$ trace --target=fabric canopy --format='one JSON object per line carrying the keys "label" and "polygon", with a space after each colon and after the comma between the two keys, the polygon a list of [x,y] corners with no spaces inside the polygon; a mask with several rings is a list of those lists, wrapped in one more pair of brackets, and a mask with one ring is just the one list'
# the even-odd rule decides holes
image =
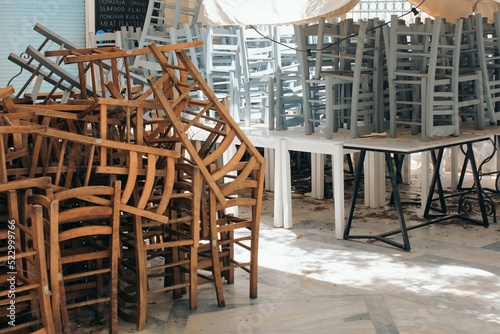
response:
{"label": "fabric canopy", "polygon": [[480,14],[484,17],[488,17],[488,21],[493,22],[493,13],[500,11],[500,0],[424,0],[426,1],[418,0],[408,0],[413,6],[419,6],[419,9],[434,17],[440,17],[445,19],[449,22],[453,22],[459,18],[463,18],[473,14]]}
{"label": "fabric canopy", "polygon": [[215,26],[230,25],[281,25],[285,24],[313,22],[317,21],[321,18],[339,17],[350,11],[360,0],[250,0],[203,0],[206,22],[211,25]]}

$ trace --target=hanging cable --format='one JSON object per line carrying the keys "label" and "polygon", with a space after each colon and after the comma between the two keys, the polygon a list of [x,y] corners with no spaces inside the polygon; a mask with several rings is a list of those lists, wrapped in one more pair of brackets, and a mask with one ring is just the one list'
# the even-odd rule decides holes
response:
{"label": "hanging cable", "polygon": [[[333,43],[330,43],[320,49],[306,49],[304,50],[292,47],[286,44],[279,41],[273,39],[261,33],[257,28],[252,25],[248,25],[262,37],[291,50],[295,50],[297,52],[306,52],[308,56],[312,56],[312,51],[322,51],[327,49],[333,46],[338,45],[342,42],[353,37],[358,36],[358,33],[347,36]],[[399,19],[411,13],[418,15],[419,13],[418,8],[427,0],[422,0],[417,6],[413,7],[407,12],[398,16],[398,20]],[[391,20],[382,24],[372,28],[371,28],[366,31],[372,31],[380,28],[391,23]]]}

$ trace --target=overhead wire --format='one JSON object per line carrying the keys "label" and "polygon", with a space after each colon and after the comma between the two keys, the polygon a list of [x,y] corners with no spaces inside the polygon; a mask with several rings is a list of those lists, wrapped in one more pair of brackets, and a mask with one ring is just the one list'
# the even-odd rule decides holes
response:
{"label": "overhead wire", "polygon": [[[342,42],[351,38],[355,37],[359,35],[359,33],[352,34],[341,39],[333,43],[330,43],[323,47],[319,49],[301,49],[292,47],[282,42],[278,41],[263,34],[253,25],[249,25],[252,29],[256,31],[260,36],[284,47],[297,52],[305,52],[309,55],[311,55],[312,51],[323,51],[333,46],[339,45]],[[398,20],[399,19],[411,13],[415,15],[419,15],[418,8],[427,0],[423,0],[416,6],[411,8],[409,11],[398,16]],[[391,21],[389,21],[369,29],[367,31],[372,31],[380,28],[391,23]]]}

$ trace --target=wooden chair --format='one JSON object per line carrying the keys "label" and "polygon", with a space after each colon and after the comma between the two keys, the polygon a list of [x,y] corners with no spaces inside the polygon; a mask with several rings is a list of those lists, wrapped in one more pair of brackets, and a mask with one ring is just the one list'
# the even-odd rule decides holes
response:
{"label": "wooden chair", "polygon": [[[219,186],[223,188],[232,189],[232,192],[226,191],[226,203],[222,204],[208,187],[208,209],[207,213],[208,219],[209,241],[207,245],[208,252],[200,246],[200,258],[210,258],[210,276],[203,276],[214,281],[219,306],[225,306],[222,277],[230,284],[234,283],[235,268],[240,268],[250,274],[249,295],[252,299],[257,297],[258,271],[258,248],[260,215],[262,202],[263,184],[265,167],[252,158],[246,162],[239,161],[237,157],[224,166],[212,166],[213,175],[216,175]],[[237,216],[230,210],[234,208],[248,212],[248,216]],[[234,255],[238,252],[246,252],[238,258]],[[235,175],[241,173],[239,177]]]}
{"label": "wooden chair", "polygon": [[[233,282],[233,272],[235,268],[246,268],[250,273],[250,298],[257,298],[258,248],[258,239],[264,180],[265,160],[240,129],[225,107],[219,102],[215,94],[192,63],[184,50],[176,51],[179,66],[174,67],[182,73],[177,78],[174,69],[167,61],[165,54],[155,45],[148,46],[162,67],[164,75],[157,80],[150,78],[151,86],[166,117],[162,128],[168,131],[170,140],[180,144],[192,163],[198,167],[206,185],[205,197],[208,210],[200,220],[208,222],[210,234],[208,239],[211,275],[215,283],[218,302],[221,307],[225,305],[222,286],[223,275],[229,283]],[[250,207],[250,218],[243,218],[230,215],[227,209],[240,205]],[[249,261],[234,259],[234,247],[246,243],[243,248],[249,251]],[[232,149],[232,144],[236,139],[240,144],[235,153],[223,166],[218,166],[217,161],[221,160],[227,151]],[[189,135],[198,129],[202,130],[206,133],[202,145],[195,145]],[[188,96],[193,89],[200,90],[209,101],[196,101]],[[204,115],[213,110],[218,117],[205,124],[198,121]],[[191,105],[203,107],[199,112],[188,118],[185,113]],[[244,230],[250,234],[241,239],[235,235]],[[164,82],[174,83],[165,92]],[[167,95],[175,97],[168,100]],[[172,89],[176,94],[171,95]]]}
{"label": "wooden chair", "polygon": [[8,222],[0,227],[0,262],[4,264],[6,270],[1,274],[0,301],[0,316],[4,319],[0,327],[0,333],[30,333],[40,331],[51,334],[56,333],[51,307],[49,281],[47,274],[48,270],[45,251],[45,243],[41,210],[40,206],[30,206],[25,209],[29,214],[25,216],[21,212],[23,203],[19,197],[21,192],[14,190],[0,192],[0,206],[5,217],[2,213],[2,221]]}
{"label": "wooden chair", "polygon": [[[43,208],[43,215],[50,240],[49,244],[50,284],[52,292],[52,310],[54,317],[56,332],[72,333],[70,318],[78,315],[69,312],[74,312],[90,306],[95,308],[101,318],[105,313],[108,318],[110,333],[118,333],[117,308],[119,241],[120,207],[120,182],[116,182],[113,187],[105,186],[93,186],[76,188],[54,192],[49,189],[46,195],[33,195],[28,198],[28,203],[38,205]],[[102,303],[109,304],[105,312]]]}
{"label": "wooden chair", "polygon": [[33,114],[20,112],[13,100],[14,92],[14,87],[11,86],[0,89],[0,107],[3,111],[0,115],[0,150],[3,150],[0,154],[0,183],[5,183],[9,178],[12,179],[15,177],[6,175],[13,169],[18,169],[18,175],[22,175],[26,176],[27,174],[23,169],[28,167],[30,163],[29,138],[30,134],[34,134],[44,129],[44,127],[35,124],[31,125],[22,125],[23,121],[30,121]]}
{"label": "wooden chair", "polygon": [[122,200],[122,208],[125,213],[121,228],[122,254],[120,264],[120,317],[137,323],[138,330],[144,329],[147,321],[147,312],[149,296],[158,293],[172,291],[174,298],[180,298],[185,290],[189,288],[189,302],[191,310],[197,308],[197,253],[200,231],[200,217],[201,178],[196,167],[183,164],[174,164],[174,159],[159,157],[149,153],[143,160],[135,155],[130,156]]}
{"label": "wooden chair", "polygon": [[[51,177],[53,186],[67,188],[79,187],[89,185],[93,166],[99,162],[99,156],[95,145],[76,142],[63,137],[64,139],[54,137],[39,135],[34,135],[31,153],[31,163],[28,169],[27,177]],[[65,107],[59,106],[59,109],[55,107],[35,110],[36,117],[40,125],[50,128],[56,129],[64,135],[65,133],[84,134],[80,132],[87,127],[88,121],[78,119],[76,115],[72,113],[59,111]]]}

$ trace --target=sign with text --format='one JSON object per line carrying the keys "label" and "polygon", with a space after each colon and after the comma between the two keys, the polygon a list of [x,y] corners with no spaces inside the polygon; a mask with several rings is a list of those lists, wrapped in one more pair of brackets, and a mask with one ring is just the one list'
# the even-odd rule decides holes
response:
{"label": "sign with text", "polygon": [[147,11],[149,0],[95,0],[95,31],[112,32],[120,30],[122,25],[123,26],[143,27]]}

